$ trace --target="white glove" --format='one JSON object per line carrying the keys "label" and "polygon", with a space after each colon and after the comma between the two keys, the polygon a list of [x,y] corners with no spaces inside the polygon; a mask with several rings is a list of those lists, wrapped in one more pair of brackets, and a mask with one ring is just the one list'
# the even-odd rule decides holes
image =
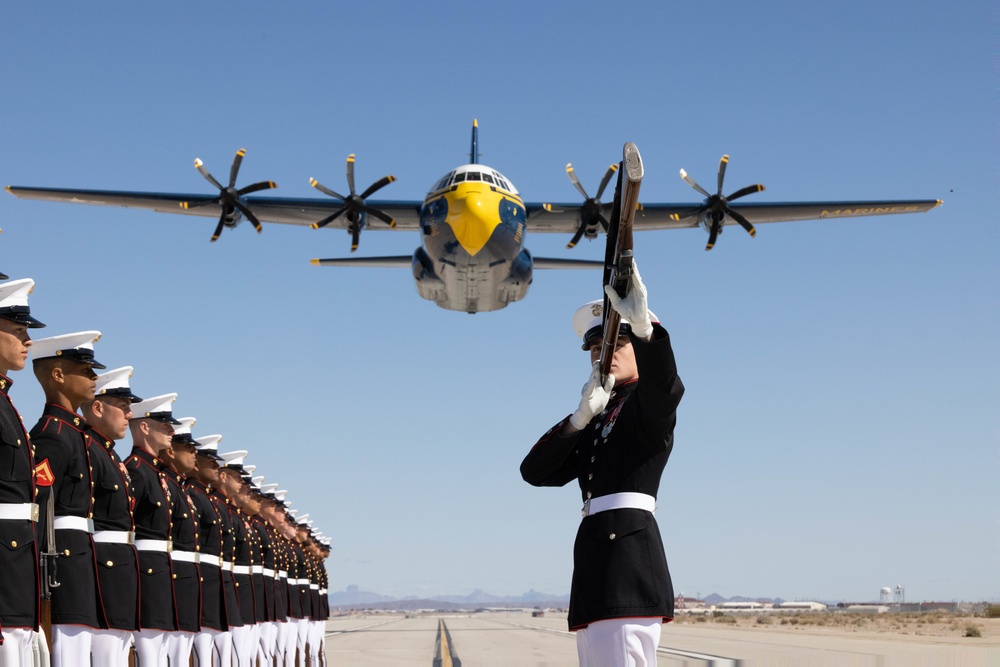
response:
{"label": "white glove", "polygon": [[638,337],[643,339],[651,335],[654,330],[650,319],[647,302],[647,290],[641,279],[636,264],[633,262],[631,288],[625,298],[621,298],[610,285],[605,287],[605,291],[608,296],[612,308],[622,316],[631,326],[632,332]]}
{"label": "white glove", "polygon": [[605,409],[609,400],[611,392],[614,386],[615,379],[613,375],[608,375],[602,387],[600,383],[600,374],[599,361],[595,361],[590,377],[581,391],[581,399],[578,409],[570,416],[569,421],[572,426],[578,430],[585,428],[594,417]]}

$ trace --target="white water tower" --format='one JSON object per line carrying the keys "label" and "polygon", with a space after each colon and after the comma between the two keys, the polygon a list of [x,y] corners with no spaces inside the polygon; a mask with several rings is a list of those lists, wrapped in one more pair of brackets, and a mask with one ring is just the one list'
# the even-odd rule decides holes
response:
{"label": "white water tower", "polygon": [[897,584],[895,588],[894,595],[894,604],[900,605],[905,602],[905,587],[901,584]]}
{"label": "white water tower", "polygon": [[891,602],[892,589],[888,587],[884,587],[880,589],[880,593],[879,604],[890,604]]}

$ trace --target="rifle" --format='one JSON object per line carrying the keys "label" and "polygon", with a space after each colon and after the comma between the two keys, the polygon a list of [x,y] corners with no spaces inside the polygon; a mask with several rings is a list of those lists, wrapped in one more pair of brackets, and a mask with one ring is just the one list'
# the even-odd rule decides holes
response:
{"label": "rifle", "polygon": [[40,555],[40,577],[41,583],[39,616],[40,626],[50,653],[52,645],[51,618],[51,601],[52,589],[59,587],[60,583],[57,579],[57,560],[59,556],[56,548],[54,522],[54,494],[51,487],[49,487],[45,504],[45,528],[44,532],[45,544],[45,549]]}
{"label": "rifle", "polygon": [[[611,218],[609,222],[603,283],[612,287],[620,297],[625,297],[631,288],[633,257],[632,223],[638,203],[638,195],[644,172],[641,157],[635,144],[629,141],[623,148],[623,160],[619,169]],[[603,337],[599,363],[601,383],[605,381],[609,373],[619,334],[621,315],[611,308],[609,300],[605,293],[603,307]]]}

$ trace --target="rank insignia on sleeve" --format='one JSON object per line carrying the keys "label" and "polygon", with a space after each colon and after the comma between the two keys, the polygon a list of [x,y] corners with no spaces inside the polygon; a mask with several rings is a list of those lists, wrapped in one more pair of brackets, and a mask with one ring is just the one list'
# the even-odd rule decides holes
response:
{"label": "rank insignia on sleeve", "polygon": [[54,481],[54,475],[51,469],[48,459],[47,458],[35,466],[36,485],[41,486],[48,487],[53,485]]}

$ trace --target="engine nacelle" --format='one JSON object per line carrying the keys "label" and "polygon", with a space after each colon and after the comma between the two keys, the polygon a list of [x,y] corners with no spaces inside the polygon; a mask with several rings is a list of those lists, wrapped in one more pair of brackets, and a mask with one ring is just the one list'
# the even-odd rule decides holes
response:
{"label": "engine nacelle", "polygon": [[433,263],[424,248],[420,247],[414,252],[411,262],[412,270],[418,293],[422,298],[436,302],[446,300],[445,286],[434,270]]}
{"label": "engine nacelle", "polygon": [[520,253],[512,260],[509,274],[500,285],[498,292],[498,300],[503,303],[510,303],[524,298],[533,279],[533,261],[527,249],[522,249]]}

